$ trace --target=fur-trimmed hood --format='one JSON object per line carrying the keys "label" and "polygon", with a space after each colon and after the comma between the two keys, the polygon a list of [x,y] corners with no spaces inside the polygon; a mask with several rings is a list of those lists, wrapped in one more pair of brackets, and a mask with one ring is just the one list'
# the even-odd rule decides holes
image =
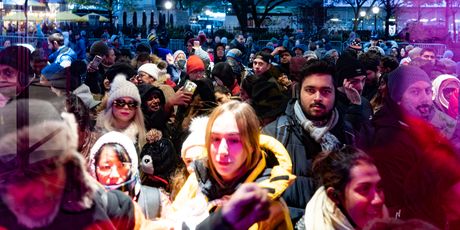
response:
{"label": "fur-trimmed hood", "polygon": [[13,101],[0,111],[10,121],[0,124],[0,178],[7,177],[20,170],[28,170],[32,169],[47,170],[40,166],[45,162],[53,161],[53,162],[64,165],[66,176],[66,183],[61,204],[62,209],[70,211],[81,211],[92,207],[95,194],[98,186],[87,172],[83,157],[77,152],[78,138],[77,126],[74,116],[68,113],[59,114],[55,108],[48,102],[40,100],[29,99]]}

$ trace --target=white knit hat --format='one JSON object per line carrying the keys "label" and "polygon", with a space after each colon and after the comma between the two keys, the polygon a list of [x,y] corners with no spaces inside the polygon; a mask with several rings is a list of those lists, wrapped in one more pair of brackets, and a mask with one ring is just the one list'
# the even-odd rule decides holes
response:
{"label": "white knit hat", "polygon": [[[204,148],[205,144],[206,128],[209,118],[209,117],[205,116],[201,116],[192,119],[189,129],[190,133],[189,135],[183,143],[182,146],[181,153],[181,157],[184,158],[187,151],[189,149],[195,146],[200,146]],[[203,156],[205,156],[205,151],[203,151]]]}
{"label": "white knit hat", "polygon": [[132,83],[126,80],[126,76],[122,74],[117,74],[119,75],[116,75],[111,85],[107,104],[107,108],[110,108],[112,105],[114,100],[115,100],[122,97],[129,97],[136,101],[139,105],[141,102],[141,98],[138,90],[136,86]]}
{"label": "white knit hat", "polygon": [[147,73],[150,76],[156,80],[160,79],[159,78],[160,73],[160,69],[158,68],[156,64],[151,63],[148,63],[144,64],[138,68],[138,73],[142,71],[143,72]]}

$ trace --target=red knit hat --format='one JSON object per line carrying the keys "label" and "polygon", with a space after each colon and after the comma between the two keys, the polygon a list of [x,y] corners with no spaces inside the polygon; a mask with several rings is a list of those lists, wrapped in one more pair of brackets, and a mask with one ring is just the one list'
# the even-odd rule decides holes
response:
{"label": "red knit hat", "polygon": [[189,57],[186,64],[186,68],[187,74],[188,74],[195,71],[204,71],[205,69],[204,63],[197,55],[193,55]]}

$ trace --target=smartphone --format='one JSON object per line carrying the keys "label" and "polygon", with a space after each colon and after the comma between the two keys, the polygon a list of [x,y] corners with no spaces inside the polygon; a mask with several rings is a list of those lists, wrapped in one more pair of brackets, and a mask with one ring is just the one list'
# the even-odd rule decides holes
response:
{"label": "smartphone", "polygon": [[189,80],[187,80],[184,85],[184,90],[185,92],[189,92],[193,94],[195,92],[197,85],[193,82]]}
{"label": "smartphone", "polygon": [[102,60],[102,57],[98,55],[96,55],[92,61],[91,64],[91,68],[96,69],[98,69],[98,67],[100,64]]}

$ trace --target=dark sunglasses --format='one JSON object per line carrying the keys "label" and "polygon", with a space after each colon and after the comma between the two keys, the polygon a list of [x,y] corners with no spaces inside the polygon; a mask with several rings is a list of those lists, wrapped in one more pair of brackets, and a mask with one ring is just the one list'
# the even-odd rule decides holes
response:
{"label": "dark sunglasses", "polygon": [[126,104],[130,110],[131,109],[137,108],[138,104],[136,101],[132,102],[127,102],[123,100],[115,100],[113,103],[113,104],[116,108],[120,109],[125,107]]}

